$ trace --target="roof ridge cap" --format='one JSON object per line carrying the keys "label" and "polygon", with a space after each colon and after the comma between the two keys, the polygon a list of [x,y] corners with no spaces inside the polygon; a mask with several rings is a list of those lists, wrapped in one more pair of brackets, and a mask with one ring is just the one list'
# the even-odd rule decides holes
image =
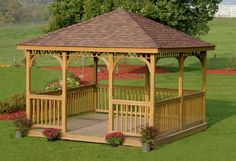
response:
{"label": "roof ridge cap", "polygon": [[152,41],[152,43],[153,41],[155,45],[159,48],[162,46],[158,45],[151,35],[143,28],[141,24],[134,19],[133,16],[137,16],[141,18],[145,18],[145,17],[135,14],[126,10],[125,10],[131,18],[142,30],[143,31],[145,32]]}

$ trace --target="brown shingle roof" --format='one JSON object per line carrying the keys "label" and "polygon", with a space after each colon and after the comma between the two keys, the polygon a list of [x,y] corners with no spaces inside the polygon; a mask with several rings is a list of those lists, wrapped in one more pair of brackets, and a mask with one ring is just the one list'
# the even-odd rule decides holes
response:
{"label": "brown shingle roof", "polygon": [[212,48],[215,46],[206,42],[205,42],[181,32],[159,23],[149,19],[139,16],[135,14],[122,9],[119,9],[96,17],[90,20],[67,27],[48,34],[43,36],[26,41],[17,45],[30,46],[42,46],[65,47],[86,47],[119,48],[155,48],[159,49],[180,48]]}

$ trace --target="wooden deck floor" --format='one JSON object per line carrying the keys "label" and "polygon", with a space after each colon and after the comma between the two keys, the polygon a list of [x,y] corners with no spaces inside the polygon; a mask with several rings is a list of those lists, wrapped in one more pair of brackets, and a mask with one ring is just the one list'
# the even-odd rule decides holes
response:
{"label": "wooden deck floor", "polygon": [[[83,141],[87,142],[102,143],[106,143],[105,138],[105,137],[108,132],[108,114],[94,113],[84,113],[86,114],[75,115],[77,116],[68,117],[68,122],[67,127],[68,125],[68,131],[64,134],[63,134],[61,138],[65,140]],[[132,146],[136,146],[140,147],[141,146],[140,139],[136,137],[127,137],[124,143],[124,145]],[[43,129],[35,128],[30,131],[29,136],[42,137],[43,137],[42,132]]]}
{"label": "wooden deck floor", "polygon": [[[88,142],[101,143],[106,143],[105,138],[105,136],[108,132],[108,114],[94,113],[84,113],[86,114],[82,114],[68,118],[68,131],[62,135],[61,139],[67,140],[80,141]],[[191,128],[168,135],[160,136],[158,140],[159,140],[160,145],[161,144],[173,141],[183,137],[185,137],[203,130],[207,128],[207,127],[206,123],[202,123],[204,124],[197,125]],[[140,147],[141,145],[140,138],[136,137],[126,137],[124,144],[125,145],[133,146],[137,146]],[[42,137],[44,137],[42,133],[43,129],[35,128],[31,130],[30,131],[29,136]]]}
{"label": "wooden deck floor", "polygon": [[87,114],[83,114],[71,117],[68,118],[68,134],[76,134],[90,136],[105,137],[105,136],[108,132],[108,114],[90,113],[85,113]]}

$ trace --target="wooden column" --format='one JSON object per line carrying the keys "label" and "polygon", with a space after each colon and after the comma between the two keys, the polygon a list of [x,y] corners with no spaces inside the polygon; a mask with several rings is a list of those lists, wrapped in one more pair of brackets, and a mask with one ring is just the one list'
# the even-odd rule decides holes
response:
{"label": "wooden column", "polygon": [[97,91],[98,77],[98,72],[97,74],[98,66],[98,58],[96,57],[94,57],[94,66],[93,70],[94,68],[93,77],[93,84],[95,84],[94,94],[93,101],[94,111],[95,113],[97,108],[97,104],[98,100],[97,102],[98,95],[97,97]]}
{"label": "wooden column", "polygon": [[67,103],[67,54],[68,53],[64,52],[62,54],[62,131],[64,134],[67,130],[67,111],[66,107]]}
{"label": "wooden column", "polygon": [[108,57],[109,65],[109,70],[108,68],[109,74],[109,98],[108,96],[109,102],[109,115],[108,126],[108,130],[109,132],[113,131],[113,124],[114,120],[113,115],[114,117],[113,112],[113,106],[112,102],[113,96],[113,78],[114,64],[114,60],[113,55],[111,52]]}
{"label": "wooden column", "polygon": [[150,119],[149,126],[154,126],[154,122],[155,108],[155,76],[156,60],[156,56],[154,55],[150,55]]}
{"label": "wooden column", "polygon": [[181,97],[180,108],[180,126],[182,130],[183,128],[183,78],[184,62],[184,58],[185,60],[183,53],[180,53],[178,60],[179,67],[178,69],[179,73],[178,78],[178,96]]}
{"label": "wooden column", "polygon": [[26,117],[29,119],[31,119],[31,114],[30,103],[30,99],[31,83],[31,58],[30,53],[32,52],[28,51],[25,51],[26,67]]}
{"label": "wooden column", "polygon": [[98,58],[96,57],[94,57],[94,68],[93,79],[93,83],[97,85],[98,79],[98,75],[97,71],[98,67]]}
{"label": "wooden column", "polygon": [[206,111],[206,84],[207,68],[207,53],[206,51],[202,51],[201,53],[201,57],[202,73],[202,92],[204,92],[203,101],[203,121],[205,124],[206,120],[206,115],[205,117],[206,113],[205,115]]}
{"label": "wooden column", "polygon": [[148,102],[149,101],[150,89],[150,74],[148,66],[146,64],[146,68],[145,83],[145,101]]}

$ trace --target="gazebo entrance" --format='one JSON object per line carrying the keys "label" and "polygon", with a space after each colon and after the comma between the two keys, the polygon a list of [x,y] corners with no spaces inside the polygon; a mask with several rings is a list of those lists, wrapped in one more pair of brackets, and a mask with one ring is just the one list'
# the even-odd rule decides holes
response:
{"label": "gazebo entrance", "polygon": [[[34,125],[30,135],[37,136],[42,136],[41,132],[42,128],[47,128],[52,127],[61,129],[63,133],[62,139],[73,140],[97,142],[105,143],[104,133],[114,131],[121,131],[128,137],[125,142],[126,145],[140,146],[139,136],[141,128],[148,126],[153,126],[158,128],[161,132],[159,139],[160,142],[165,142],[198,132],[206,128],[205,113],[206,75],[206,51],[214,49],[213,45],[207,43],[165,26],[153,21],[123,10],[117,10],[95,18],[90,21],[74,25],[41,37],[19,44],[17,48],[25,50],[26,56],[26,92],[27,104],[26,109],[27,117],[32,119]],[[56,58],[60,62],[62,71],[62,90],[40,93],[32,93],[30,80],[31,74],[30,69],[35,58],[45,55],[50,55]],[[118,86],[114,85],[114,72],[117,65],[122,59],[136,59],[142,61],[145,65],[147,69],[144,87],[138,87]],[[94,71],[93,84],[72,89],[67,89],[67,71],[70,60],[75,57],[80,58],[93,58],[94,62]],[[155,82],[155,72],[156,66],[159,60],[166,58],[177,58],[179,65],[178,89],[158,88]],[[200,60],[202,67],[202,89],[198,91],[188,90],[183,90],[183,70],[185,57],[194,56]],[[108,85],[102,85],[98,84],[97,74],[98,62],[100,58],[107,66],[109,78]]]}

